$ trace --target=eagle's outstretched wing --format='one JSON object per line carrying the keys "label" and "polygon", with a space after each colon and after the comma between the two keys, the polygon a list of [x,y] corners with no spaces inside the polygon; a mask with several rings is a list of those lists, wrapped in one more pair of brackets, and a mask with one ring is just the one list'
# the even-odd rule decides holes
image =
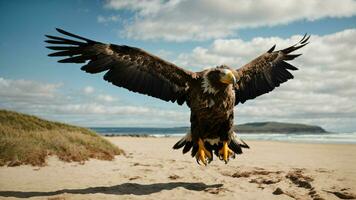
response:
{"label": "eagle's outstretched wing", "polygon": [[111,44],[106,44],[91,40],[65,31],[57,28],[57,31],[72,38],[69,39],[55,36],[45,35],[50,39],[45,41],[56,46],[46,46],[52,50],[57,51],[48,55],[60,57],[67,56],[67,58],[57,61],[61,63],[87,63],[81,69],[89,73],[97,73],[105,71],[104,79],[115,85],[129,89],[131,91],[141,93],[167,101],[177,102],[181,106],[187,99],[187,92],[190,80],[194,79],[196,74],[178,67],[173,64],[148,53],[138,48]]}
{"label": "eagle's outstretched wing", "polygon": [[236,77],[238,78],[238,82],[235,86],[235,94],[236,98],[235,103],[236,106],[239,102],[244,103],[246,100],[253,99],[256,97],[269,92],[279,85],[294,77],[288,70],[297,70],[297,68],[290,64],[285,61],[292,60],[302,54],[289,54],[292,52],[303,47],[308,44],[308,40],[311,36],[304,35],[304,37],[296,44],[287,48],[278,51],[274,51],[275,45],[271,48],[265,53],[245,65],[234,72]]}

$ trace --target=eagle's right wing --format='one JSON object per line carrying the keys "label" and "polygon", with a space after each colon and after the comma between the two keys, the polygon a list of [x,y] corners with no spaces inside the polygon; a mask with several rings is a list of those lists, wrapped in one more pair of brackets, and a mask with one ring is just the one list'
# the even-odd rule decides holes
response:
{"label": "eagle's right wing", "polygon": [[57,28],[57,31],[67,36],[78,39],[80,41],[71,39],[54,36],[46,35],[50,40],[45,41],[56,46],[47,46],[47,48],[57,51],[48,55],[62,57],[67,55],[67,58],[57,61],[61,63],[84,63],[90,61],[80,68],[89,73],[97,73],[107,71],[104,77],[104,79],[119,87],[123,87],[131,91],[141,93],[167,101],[177,102],[181,106],[187,99],[187,91],[191,80],[196,78],[196,73],[185,70],[156,56],[150,54],[138,48],[111,44],[106,44],[91,40],[65,31]]}
{"label": "eagle's right wing", "polygon": [[239,102],[244,103],[246,100],[253,99],[256,97],[269,92],[279,85],[294,77],[288,70],[296,70],[299,69],[290,64],[286,62],[295,58],[302,54],[289,54],[294,51],[303,47],[308,44],[308,40],[310,36],[305,35],[298,43],[294,45],[279,51],[274,51],[275,45],[265,53],[250,62],[237,70],[233,72],[238,81],[235,87],[235,104],[236,106]]}

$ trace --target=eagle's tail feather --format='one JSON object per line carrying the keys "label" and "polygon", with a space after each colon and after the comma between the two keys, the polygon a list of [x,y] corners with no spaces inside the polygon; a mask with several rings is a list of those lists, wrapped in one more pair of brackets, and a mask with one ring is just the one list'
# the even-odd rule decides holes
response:
{"label": "eagle's tail feather", "polygon": [[194,144],[190,141],[187,141],[184,147],[182,152],[183,152],[184,155],[186,153],[189,152],[193,145]]}
{"label": "eagle's tail feather", "polygon": [[[189,131],[186,136],[179,140],[173,147],[173,149],[179,149],[183,147],[184,147],[183,150],[183,154],[184,154],[190,151],[193,146],[193,150],[192,153],[194,150],[193,143],[191,138],[191,134]],[[195,154],[197,150],[198,149],[196,149]]]}
{"label": "eagle's tail feather", "polygon": [[236,144],[236,140],[232,140],[228,146],[234,153],[238,154],[242,154],[242,150],[240,145],[237,143]]}
{"label": "eagle's tail feather", "polygon": [[249,146],[241,139],[235,136],[235,137],[232,138],[229,145],[228,145],[231,150],[235,152],[234,153],[238,154],[242,154],[242,148],[249,148]]}
{"label": "eagle's tail feather", "polygon": [[194,157],[195,157],[195,156],[197,153],[199,148],[198,145],[193,145],[192,151],[191,152],[191,156]]}
{"label": "eagle's tail feather", "polygon": [[184,137],[178,141],[173,147],[173,149],[179,149],[186,145],[187,142],[185,137]]}

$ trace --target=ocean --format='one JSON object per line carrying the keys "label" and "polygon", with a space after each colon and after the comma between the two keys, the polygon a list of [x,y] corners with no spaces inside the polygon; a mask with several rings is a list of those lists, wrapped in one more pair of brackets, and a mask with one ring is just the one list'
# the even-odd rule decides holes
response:
{"label": "ocean", "polygon": [[[286,133],[238,133],[238,136],[242,139],[246,141],[251,140],[274,141],[302,142],[305,143],[324,143],[347,144],[356,144],[356,133],[325,133],[321,134],[319,133],[315,134],[307,133],[294,133],[296,134]],[[122,135],[133,136],[143,136],[166,137],[183,137],[189,129],[183,127],[179,128],[138,128],[108,127],[91,127],[89,128],[102,135],[111,136],[118,136]]]}

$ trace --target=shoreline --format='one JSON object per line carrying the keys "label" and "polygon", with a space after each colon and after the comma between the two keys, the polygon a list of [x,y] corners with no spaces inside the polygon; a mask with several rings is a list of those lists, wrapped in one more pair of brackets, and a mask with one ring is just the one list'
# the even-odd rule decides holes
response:
{"label": "shoreline", "polygon": [[[237,134],[237,136],[246,142],[251,141],[263,141],[270,142],[276,141],[293,143],[328,144],[356,144],[356,133],[340,133],[334,134],[336,133],[318,134],[284,134],[276,133],[278,134],[270,133],[272,134],[267,133],[265,134],[261,133],[255,134],[250,133],[246,134],[244,133]],[[184,137],[185,134],[182,133],[178,134],[135,134],[137,133],[131,134],[125,134],[117,133],[107,134],[97,133],[103,137],[123,137],[146,138],[179,138]]]}

